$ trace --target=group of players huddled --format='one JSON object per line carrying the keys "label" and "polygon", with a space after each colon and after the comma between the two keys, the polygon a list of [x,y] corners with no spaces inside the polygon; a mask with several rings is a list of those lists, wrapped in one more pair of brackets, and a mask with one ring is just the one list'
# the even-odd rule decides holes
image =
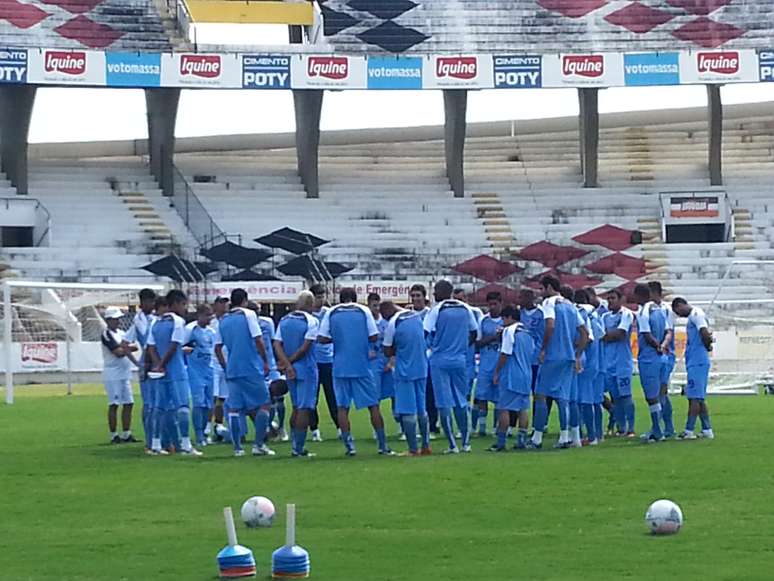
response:
{"label": "group of players huddled", "polygon": [[[635,286],[636,314],[625,306],[625,297],[616,289],[599,298],[593,288],[572,290],[550,275],[541,279],[542,301],[531,288],[520,291],[518,305],[506,305],[498,292],[487,294],[487,314],[466,302],[464,293],[443,279],[434,285],[434,306],[429,307],[425,286],[413,285],[406,309],[371,293],[363,306],[353,288],[342,288],[336,306],[325,306],[326,290],[320,284],[300,293],[295,308],[276,324],[240,289],[196,310],[195,319],[186,325],[188,302],[185,293],[174,289],[163,298],[146,289],[140,293],[140,309],[126,335],[118,329],[121,310],[111,307],[105,313],[108,328],[102,336],[111,439],[115,443],[136,441],[130,431],[132,407],[131,379],[133,363],[139,368],[146,453],[202,455],[201,448],[220,439],[232,442],[236,456],[243,456],[248,417],[255,427],[254,456],[274,456],[267,439],[290,440],[293,457],[314,456],[306,448],[307,433],[321,442],[317,411],[320,388],[347,455],[356,454],[349,418],[350,407],[369,410],[379,454],[391,455],[380,405],[386,399],[408,449],[403,455],[428,455],[440,426],[447,441],[445,453],[471,452],[470,435],[487,436],[489,407],[492,403],[495,440],[489,451],[506,451],[508,438],[515,435],[514,450],[541,449],[552,408],[557,410],[560,430],[555,449],[598,445],[607,436],[635,438],[635,405],[632,392],[633,360],[630,337],[637,333],[639,376],[652,423],[640,440],[653,443],[676,436],[668,387],[675,364],[675,318],[687,318],[685,356],[688,417],[679,439],[715,438],[705,402],[713,338],[703,311],[676,297],[669,306],[663,302],[661,285],[655,281]],[[285,430],[285,396],[290,393],[289,437]],[[117,434],[117,406],[122,405],[123,433]],[[702,432],[694,431],[699,418]]]}

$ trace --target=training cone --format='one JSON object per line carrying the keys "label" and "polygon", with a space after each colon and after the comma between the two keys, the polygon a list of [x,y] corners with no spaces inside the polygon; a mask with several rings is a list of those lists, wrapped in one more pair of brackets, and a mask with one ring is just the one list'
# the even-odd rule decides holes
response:
{"label": "training cone", "polygon": [[285,545],[274,551],[272,555],[272,577],[276,579],[297,579],[309,577],[310,571],[310,562],[309,553],[303,548],[295,544],[295,505],[290,503],[287,507],[287,518],[286,541]]}
{"label": "training cone", "polygon": [[255,577],[257,570],[253,552],[248,548],[238,544],[232,511],[230,507],[224,507],[224,517],[228,541],[228,545],[221,550],[217,556],[220,578],[225,579],[229,579],[245,577]]}

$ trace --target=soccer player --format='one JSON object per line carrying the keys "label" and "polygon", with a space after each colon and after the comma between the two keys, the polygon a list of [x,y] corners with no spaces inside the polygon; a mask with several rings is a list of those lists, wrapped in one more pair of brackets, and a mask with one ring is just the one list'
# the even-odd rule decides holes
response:
{"label": "soccer player", "polygon": [[[185,342],[185,322],[183,318],[187,310],[187,297],[181,290],[170,290],[166,298],[169,311],[154,323],[148,342],[148,349],[153,365],[152,371],[164,375],[157,383],[157,410],[173,416],[173,423],[176,428],[174,436],[176,447],[183,455],[201,456],[202,452],[193,447],[189,436],[190,424],[190,386],[184,359],[183,346]],[[158,453],[161,442],[153,442],[153,450]]]}
{"label": "soccer player", "polygon": [[313,314],[315,296],[309,291],[301,291],[296,303],[296,310],[284,316],[279,323],[274,339],[274,348],[280,370],[286,375],[293,407],[291,417],[292,457],[311,457],[315,455],[306,450],[305,445],[311,413],[315,406],[319,389],[318,368],[316,363],[314,346],[316,342],[319,324]]}
{"label": "soccer player", "polygon": [[200,305],[196,311],[196,320],[187,325],[184,343],[186,347],[188,367],[188,376],[191,392],[193,425],[196,445],[202,447],[207,445],[205,430],[208,417],[214,405],[214,387],[213,358],[216,333],[210,325],[212,318],[212,308],[208,305]]}
{"label": "soccer player", "polygon": [[[314,346],[315,358],[317,363],[319,380],[323,390],[330,417],[337,429],[339,436],[341,431],[338,422],[338,407],[336,402],[332,370],[333,364],[334,347],[332,343],[326,343],[316,342]],[[320,284],[315,284],[309,287],[315,298],[313,316],[321,323],[329,308],[326,304],[326,288]],[[322,442],[322,436],[319,427],[319,419],[316,403],[310,418],[310,429],[312,433],[312,441]],[[316,401],[319,399],[319,385],[318,387]]]}
{"label": "soccer player", "polygon": [[[258,317],[267,354],[269,361],[269,372],[265,377],[266,385],[269,386],[275,381],[279,380],[281,376],[277,366],[277,361],[273,347],[273,340],[276,330],[274,321],[271,317],[261,315],[261,306],[251,301],[247,307],[255,312]],[[286,414],[284,396],[277,398],[272,398],[269,422],[268,426],[273,428],[272,423],[274,420],[277,425],[277,438],[283,442],[287,442],[290,438],[284,428],[284,422]],[[246,422],[243,422],[243,433],[247,433],[246,426]]]}
{"label": "soccer player", "polygon": [[[571,442],[570,447],[578,448],[582,447],[582,442],[580,432],[580,425],[581,421],[578,382],[580,372],[575,372],[571,385],[569,401],[569,426]],[[585,310],[577,309],[586,327],[588,334],[588,341],[587,345],[593,342],[594,338],[588,314]],[[560,294],[569,304],[574,304],[574,290],[568,285],[561,285],[560,290]],[[586,349],[581,354],[581,366],[585,369],[585,355]],[[548,405],[548,415],[550,416],[551,405]]]}
{"label": "soccer player", "polygon": [[152,382],[147,378],[146,371],[145,351],[150,332],[150,328],[155,318],[153,314],[157,297],[156,293],[151,289],[146,288],[139,291],[140,310],[136,314],[130,327],[123,338],[125,346],[136,342],[140,349],[140,357],[138,361],[140,390],[142,401],[142,422],[144,434],[146,453],[150,453],[152,436],[152,425],[151,421],[153,404]]}
{"label": "soccer player", "polygon": [[[105,312],[104,317],[107,327],[103,332],[101,337],[103,360],[103,381],[108,400],[108,421],[111,444],[138,442],[131,433],[131,425],[133,406],[134,401],[131,387],[132,365],[140,366],[132,354],[132,347],[124,341],[124,333],[118,328],[123,314],[119,307],[108,307]],[[122,432],[120,437],[117,431],[117,415],[119,406],[121,406]]]}
{"label": "soccer player", "polygon": [[[474,342],[469,347],[466,360],[467,364],[467,370],[466,374],[467,380],[467,394],[466,399],[470,402],[473,386],[477,375],[476,362],[476,343]],[[480,308],[470,305],[465,292],[462,288],[457,288],[453,290],[452,298],[467,305],[473,314],[477,324],[480,325],[484,315]]]}
{"label": "soccer player", "polygon": [[[427,290],[425,286],[421,284],[415,284],[410,287],[409,295],[411,306],[411,311],[418,312],[423,322],[430,309],[428,305]],[[426,395],[426,408],[428,416],[430,435],[431,440],[435,438],[435,434],[439,433],[438,422],[438,411],[435,404],[434,393],[432,387],[432,379],[429,372],[427,376]]]}
{"label": "soccer player", "polygon": [[579,289],[574,292],[574,300],[590,325],[589,342],[584,353],[585,359],[582,372],[578,376],[578,400],[580,407],[580,412],[586,431],[585,445],[597,445],[602,437],[602,414],[603,386],[604,382],[600,375],[601,343],[601,338],[604,334],[601,319],[593,306],[585,289]]}
{"label": "soccer player", "polygon": [[503,319],[501,315],[503,307],[503,302],[501,293],[494,291],[487,294],[488,313],[482,317],[480,324],[480,338],[476,344],[480,352],[478,376],[475,391],[474,406],[472,412],[472,430],[478,429],[478,435],[484,438],[487,434],[486,427],[486,421],[489,401],[496,403],[498,399],[497,388],[493,382],[493,375],[498,362],[503,326]]}
{"label": "soccer player", "polygon": [[[232,291],[230,299],[231,309],[220,323],[215,350],[216,355],[225,370],[229,394],[227,402],[229,425],[235,456],[240,457],[245,455],[241,445],[242,430],[240,416],[245,415],[252,419],[255,429],[255,441],[251,452],[255,456],[272,456],[276,453],[265,445],[271,401],[265,378],[271,369],[258,317],[248,306],[248,295],[244,289],[238,288]],[[228,360],[223,356],[224,349],[228,350]]]}
{"label": "soccer player", "polygon": [[654,305],[663,310],[665,315],[667,330],[661,345],[662,357],[662,365],[660,377],[660,400],[664,425],[664,438],[672,438],[675,434],[673,419],[673,410],[669,392],[670,377],[675,366],[675,335],[674,330],[675,316],[669,304],[662,302],[663,292],[661,283],[657,281],[650,281],[648,285]]}
{"label": "soccer player", "polygon": [[[215,424],[205,427],[205,432],[211,440],[210,431],[215,435],[215,440],[220,440],[222,436],[227,430],[224,425],[224,414],[225,402],[228,396],[228,391],[225,374],[225,371],[217,357],[213,357],[214,409],[211,420]],[[217,297],[213,304],[213,312],[214,316],[210,324],[217,337],[220,322],[229,310],[229,299],[226,297]],[[227,354],[224,350],[224,358],[227,358]]]}
{"label": "soccer player", "polygon": [[[542,310],[535,304],[536,298],[533,289],[525,288],[519,292],[520,321],[532,338],[534,345],[534,350],[532,362],[532,377],[531,390],[534,395],[539,366],[539,356],[542,349],[545,327],[545,321]],[[514,413],[511,418],[511,428],[516,426],[517,417]],[[534,418],[535,407],[533,399],[532,413]]]}
{"label": "soccer player", "polygon": [[588,295],[589,299],[589,303],[595,310],[600,318],[607,312],[609,311],[608,301],[598,296],[594,287],[589,286],[584,289]]}
{"label": "soccer player", "polygon": [[586,325],[574,305],[561,297],[559,291],[561,286],[559,280],[555,277],[548,275],[542,278],[540,282],[544,299],[541,309],[545,320],[544,340],[539,356],[540,366],[535,391],[535,416],[533,422],[534,432],[528,447],[538,449],[542,447],[543,434],[548,423],[548,410],[546,398],[552,396],[557,404],[560,424],[560,436],[555,447],[566,448],[571,444],[570,432],[568,428],[569,418],[569,403],[574,375],[582,370],[582,355],[589,338]]}
{"label": "soccer player", "polygon": [[648,286],[644,284],[637,284],[634,289],[634,296],[639,308],[636,315],[638,338],[638,367],[641,385],[649,408],[652,425],[650,430],[642,436],[643,441],[656,442],[663,440],[663,433],[661,427],[662,416],[661,397],[661,379],[663,364],[663,356],[662,345],[667,332],[667,323],[665,314],[663,310],[650,301],[651,292]]}
{"label": "soccer player", "polygon": [[338,421],[347,455],[354,456],[356,452],[350,426],[349,415],[350,406],[354,403],[356,409],[369,408],[371,423],[376,433],[379,455],[395,455],[387,445],[383,418],[379,408],[379,394],[373,378],[369,357],[371,346],[378,338],[378,329],[369,309],[357,303],[357,292],[352,288],[343,288],[340,292],[340,303],[329,310],[322,320],[318,334],[318,342],[334,344],[333,373],[335,395],[338,408]]}
{"label": "soccer player", "polygon": [[685,430],[679,437],[685,440],[692,440],[698,438],[694,431],[697,417],[701,420],[702,430],[701,434],[704,438],[713,439],[714,435],[706,402],[706,396],[710,367],[710,361],[709,354],[712,350],[713,336],[709,328],[707,318],[703,310],[697,307],[692,307],[683,297],[677,297],[672,302],[672,309],[677,316],[687,318],[686,335],[685,362],[687,374],[687,384],[685,392],[689,402],[688,415]]}
{"label": "soccer player", "polygon": [[633,364],[630,339],[634,317],[632,312],[623,305],[624,301],[623,293],[616,289],[612,289],[607,296],[609,310],[602,318],[605,333],[602,339],[604,344],[603,355],[605,363],[606,381],[606,387],[611,397],[616,422],[620,430],[619,434],[628,437],[635,437],[634,427],[635,407],[632,395],[631,379],[633,370]]}
{"label": "soccer player", "polygon": [[[390,300],[380,304],[380,311],[384,319],[389,321],[384,337],[383,345],[386,356],[395,359],[395,403],[394,412],[400,419],[409,448],[408,456],[431,455],[429,425],[425,406],[428,369],[426,350],[426,343],[421,312],[398,309]],[[417,424],[421,438],[421,451],[417,444]]]}
{"label": "soccer player", "polygon": [[471,452],[468,418],[468,360],[470,349],[478,337],[478,323],[473,312],[469,306],[460,300],[452,299],[452,285],[447,281],[441,280],[433,287],[436,303],[424,320],[424,331],[429,334],[431,351],[429,364],[436,404],[440,413],[442,427],[450,445],[446,453],[459,453],[452,425],[451,413],[453,409],[462,439],[462,451]]}
{"label": "soccer player", "polygon": [[507,306],[502,311],[503,324],[505,328],[502,334],[502,342],[492,380],[497,389],[498,398],[496,408],[499,412],[499,420],[497,430],[497,442],[488,450],[493,451],[504,451],[506,447],[506,440],[511,414],[516,414],[518,418],[517,441],[513,449],[526,449],[532,379],[532,363],[534,348],[534,343],[527,329],[519,323],[519,312],[515,307]]}
{"label": "soccer player", "polygon": [[[379,334],[376,342],[372,344],[369,354],[370,361],[375,383],[380,393],[380,400],[392,399],[394,396],[394,382],[393,373],[394,361],[390,358],[386,356],[383,347],[383,340],[385,331],[389,321],[381,316],[379,307],[381,302],[380,294],[374,293],[369,293],[367,297],[367,304],[376,323]],[[400,423],[397,419],[396,422]]]}

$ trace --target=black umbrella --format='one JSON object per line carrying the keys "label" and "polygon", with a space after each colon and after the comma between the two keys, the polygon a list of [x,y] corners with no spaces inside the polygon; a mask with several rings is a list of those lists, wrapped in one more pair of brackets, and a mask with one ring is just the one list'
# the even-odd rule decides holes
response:
{"label": "black umbrella", "polygon": [[318,258],[313,258],[307,255],[303,255],[295,258],[285,264],[278,267],[279,271],[289,276],[298,276],[308,280],[331,280],[339,275],[352,269],[352,267],[348,267],[336,262],[326,262]]}
{"label": "black umbrella", "polygon": [[223,262],[239,268],[246,269],[266,260],[272,256],[272,253],[264,249],[244,247],[229,241],[227,241],[210,248],[201,251],[201,254],[212,261]]}
{"label": "black umbrella", "polygon": [[352,270],[354,267],[345,265],[338,262],[326,262],[324,263],[332,277],[335,278],[339,276]]}
{"label": "black umbrella", "polygon": [[212,262],[199,262],[197,261],[193,263],[200,273],[205,276],[212,273],[219,271],[218,265]]}
{"label": "black umbrella", "polygon": [[195,264],[187,259],[183,259],[175,255],[169,255],[155,261],[142,267],[145,270],[159,276],[167,277],[177,282],[197,282],[202,281],[204,277]]}
{"label": "black umbrella", "polygon": [[282,249],[295,254],[300,254],[311,251],[315,248],[331,242],[310,234],[285,227],[269,234],[255,239],[255,241],[265,246]]}
{"label": "black umbrella", "polygon": [[228,282],[251,281],[275,281],[279,280],[278,278],[268,274],[259,273],[249,269],[245,269],[234,274],[223,277],[222,281]]}

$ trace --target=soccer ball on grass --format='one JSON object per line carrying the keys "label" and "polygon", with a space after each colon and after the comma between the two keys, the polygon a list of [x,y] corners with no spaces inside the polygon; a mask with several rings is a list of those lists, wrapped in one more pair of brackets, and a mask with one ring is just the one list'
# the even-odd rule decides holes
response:
{"label": "soccer ball on grass", "polygon": [[271,527],[276,513],[273,503],[267,498],[260,496],[254,496],[247,499],[241,507],[241,517],[245,524],[250,528],[259,527]]}
{"label": "soccer ball on grass", "polygon": [[683,522],[683,515],[679,506],[670,500],[662,499],[652,503],[648,509],[645,516],[646,525],[653,534],[662,535],[674,534],[678,532],[682,526]]}

